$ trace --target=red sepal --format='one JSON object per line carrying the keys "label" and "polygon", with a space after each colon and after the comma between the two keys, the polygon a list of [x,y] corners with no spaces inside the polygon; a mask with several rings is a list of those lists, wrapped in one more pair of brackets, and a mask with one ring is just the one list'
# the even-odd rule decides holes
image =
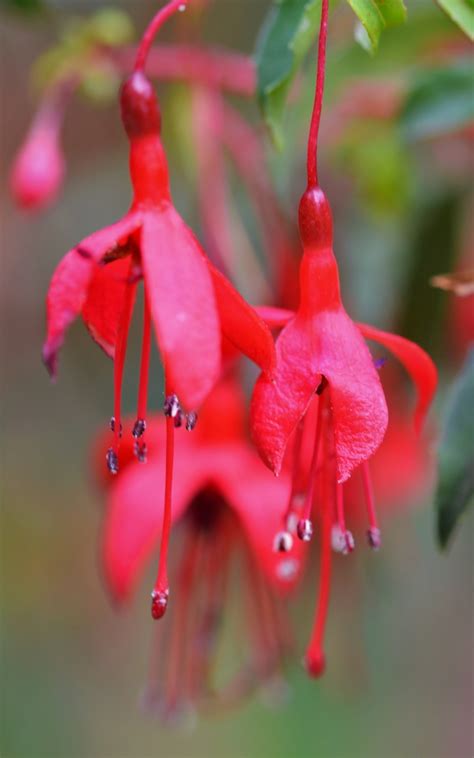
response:
{"label": "red sepal", "polygon": [[139,214],[132,213],[110,226],[93,233],[65,255],[57,267],[53,275],[47,295],[47,337],[43,347],[43,359],[51,376],[55,378],[57,365],[57,354],[63,342],[66,330],[80,313],[85,304],[91,279],[97,265],[103,256],[121,242],[125,241],[128,236],[139,227],[141,219]]}
{"label": "red sepal", "polygon": [[157,211],[148,211],[143,224],[141,242],[142,262],[152,317],[167,376],[168,386],[175,392],[186,407],[192,408],[200,405],[217,380],[220,368],[220,329],[212,282],[199,244],[173,207],[170,205]]}
{"label": "red sepal", "polygon": [[254,309],[243,298],[221,272],[208,262],[209,267],[212,277],[221,326],[224,336],[244,354],[257,364],[264,371],[271,372],[275,364],[275,347],[270,330]]}
{"label": "red sepal", "polygon": [[437,369],[429,355],[418,345],[403,337],[380,330],[372,326],[364,324],[357,324],[364,338],[379,342],[397,357],[409,374],[417,390],[418,400],[414,415],[415,429],[419,433],[427,412],[435,394],[437,385]]}

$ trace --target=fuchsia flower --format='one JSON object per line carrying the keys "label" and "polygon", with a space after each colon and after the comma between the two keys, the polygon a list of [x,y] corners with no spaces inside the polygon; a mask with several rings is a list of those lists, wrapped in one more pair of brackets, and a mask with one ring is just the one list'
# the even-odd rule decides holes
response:
{"label": "fuchsia flower", "polygon": [[192,409],[201,405],[220,375],[222,335],[266,371],[272,368],[274,361],[274,344],[269,329],[227,280],[208,260],[195,237],[174,208],[170,193],[167,164],[160,137],[160,114],[157,100],[151,84],[142,71],[151,42],[161,23],[183,4],[173,0],[156,15],[145,34],[139,49],[134,73],[125,82],[121,91],[122,120],[130,143],[130,171],[133,188],[133,201],[130,211],[119,221],[87,237],[67,254],[54,273],[47,298],[47,336],[43,351],[43,358],[51,374],[56,374],[57,355],[67,328],[80,313],[92,336],[114,361],[114,415],[111,422],[115,443],[107,452],[108,467],[114,474],[119,470],[118,452],[122,433],[121,414],[121,388],[128,333],[138,281],[143,279],[145,296],[143,342],[137,417],[133,430],[137,458],[146,459],[145,436],[151,325],[153,324],[164,366],[166,395],[164,410],[167,417],[167,467],[163,537],[158,576],[153,596],[153,613],[156,618],[165,611],[168,592],[166,562],[171,513],[174,448],[173,429],[185,420],[188,430],[195,426],[196,414],[193,409],[185,416],[182,407]]}
{"label": "fuchsia flower", "polygon": [[[285,627],[279,617],[278,597],[287,594],[299,579],[304,545],[296,543],[290,553],[274,552],[273,537],[283,516],[289,482],[285,476],[277,480],[267,471],[245,437],[244,397],[233,379],[219,384],[203,407],[199,425],[193,435],[181,435],[176,441],[178,452],[175,469],[172,523],[176,524],[174,602],[162,634],[170,634],[170,651],[166,654],[161,637],[157,654],[162,672],[153,671],[148,698],[170,715],[184,703],[210,697],[212,693],[210,678],[218,625],[229,591],[229,574],[235,557],[245,578],[241,585],[245,589],[242,611],[238,614],[250,623],[250,640],[238,643],[251,649],[249,661],[240,663],[238,678],[220,694],[225,701],[231,700],[250,686],[276,674],[287,646]],[[156,492],[162,488],[167,468],[162,446],[166,436],[165,421],[150,423],[149,433],[156,443],[146,467],[140,467],[130,454],[118,477],[110,481],[103,532],[102,557],[107,586],[117,602],[122,603],[129,599],[161,536],[163,511],[156,503]]]}
{"label": "fuchsia flower", "polygon": [[[300,301],[296,312],[279,312],[275,309],[261,309],[270,324],[284,326],[276,342],[277,364],[272,376],[262,374],[256,384],[252,400],[251,418],[253,438],[264,461],[278,475],[289,441],[294,436],[294,470],[293,485],[284,525],[287,543],[291,544],[292,532],[304,541],[310,541],[313,530],[311,516],[314,511],[322,532],[320,592],[314,627],[306,657],[307,670],[316,677],[324,670],[323,635],[328,606],[331,568],[331,547],[344,554],[354,550],[354,538],[345,525],[343,485],[357,468],[361,472],[369,518],[368,541],[376,550],[381,542],[368,466],[367,462],[379,447],[384,437],[388,421],[387,406],[378,374],[364,338],[380,342],[400,360],[415,382],[418,393],[418,405],[415,418],[418,429],[435,392],[437,373],[431,359],[421,348],[405,339],[362,324],[355,324],[347,314],[341,300],[338,267],[333,251],[333,230],[330,206],[317,181],[317,140],[322,102],[328,3],[323,0],[315,100],[308,144],[308,184],[299,206],[299,228],[303,251],[300,267]],[[297,491],[299,455],[303,430],[308,422],[312,423],[314,440],[310,476],[305,495]]]}

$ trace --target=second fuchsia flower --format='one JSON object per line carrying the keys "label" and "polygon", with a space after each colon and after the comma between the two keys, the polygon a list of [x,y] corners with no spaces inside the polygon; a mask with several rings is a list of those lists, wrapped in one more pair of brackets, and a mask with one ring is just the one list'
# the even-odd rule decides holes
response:
{"label": "second fuchsia flower", "polygon": [[[276,309],[261,309],[270,325],[284,327],[276,341],[277,365],[271,376],[262,374],[256,384],[252,400],[252,426],[254,440],[265,462],[278,475],[289,441],[294,436],[294,481],[282,532],[277,543],[281,550],[292,544],[293,535],[308,542],[313,534],[313,514],[321,530],[321,559],[319,600],[312,633],[306,656],[307,669],[314,676],[321,675],[325,666],[323,644],[324,630],[329,601],[332,549],[345,554],[354,550],[354,538],[345,525],[343,486],[357,468],[361,473],[367,506],[369,526],[367,534],[370,547],[380,548],[381,538],[376,515],[368,462],[383,441],[388,422],[388,411],[380,379],[364,338],[376,340],[393,352],[410,374],[418,390],[416,423],[419,428],[432,399],[437,384],[437,372],[430,358],[421,348],[405,339],[368,326],[354,323],[347,314],[341,300],[338,266],[333,251],[333,224],[330,206],[318,183],[317,170],[317,142],[323,95],[328,2],[323,0],[322,7],[315,100],[308,143],[307,188],[301,199],[299,209],[299,229],[303,252],[300,268],[300,301],[296,312],[280,312]],[[298,492],[301,441],[306,423],[312,423],[314,441],[310,474],[305,493]]]}

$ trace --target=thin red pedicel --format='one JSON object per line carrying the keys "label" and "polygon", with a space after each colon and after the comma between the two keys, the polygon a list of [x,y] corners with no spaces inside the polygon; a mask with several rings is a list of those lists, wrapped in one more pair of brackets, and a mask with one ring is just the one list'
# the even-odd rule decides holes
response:
{"label": "thin red pedicel", "polygon": [[307,150],[307,178],[308,188],[318,186],[318,165],[317,161],[318,155],[318,140],[324,90],[326,49],[328,18],[328,8],[329,0],[322,0],[320,29],[319,35],[315,95],[311,119]]}
{"label": "thin red pedicel", "polygon": [[144,69],[149,51],[155,37],[162,25],[177,11],[185,10],[188,0],[172,0],[168,4],[159,10],[148,26],[142,38],[138,48],[134,68],[135,73]]}

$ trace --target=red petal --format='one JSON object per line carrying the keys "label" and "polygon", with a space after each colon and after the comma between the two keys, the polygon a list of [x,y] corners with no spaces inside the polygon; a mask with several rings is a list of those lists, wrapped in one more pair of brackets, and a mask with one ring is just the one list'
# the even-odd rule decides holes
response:
{"label": "red petal", "polygon": [[217,380],[220,368],[220,330],[212,282],[203,254],[197,241],[171,205],[160,212],[148,212],[143,226],[141,245],[143,266],[152,317],[169,384],[170,390],[176,393],[185,406],[193,408],[200,405]]}
{"label": "red petal", "polygon": [[378,342],[394,354],[406,369],[415,385],[418,396],[418,400],[414,418],[416,431],[419,432],[436,390],[437,384],[437,369],[429,355],[418,345],[400,336],[386,332],[364,324],[358,324],[359,329],[365,338]]}
{"label": "red petal", "polygon": [[287,592],[294,587],[301,575],[305,553],[305,545],[299,540],[295,539],[292,550],[287,553],[274,552],[273,547],[275,535],[282,529],[283,517],[287,507],[288,495],[290,484],[287,478],[276,479],[265,468],[258,458],[247,449],[243,444],[226,448],[225,454],[216,456],[219,464],[215,469],[214,480],[229,505],[237,514],[256,561],[270,582],[281,592]]}
{"label": "red petal", "polygon": [[123,304],[126,288],[131,285],[126,283],[130,267],[129,257],[117,260],[104,266],[94,267],[88,290],[86,301],[82,310],[82,316],[91,335],[110,358],[114,359],[119,320],[123,310]]}
{"label": "red petal", "polygon": [[50,373],[54,377],[56,373],[57,354],[62,344],[66,330],[81,311],[86,301],[88,288],[97,262],[119,242],[131,234],[139,226],[140,218],[136,213],[126,216],[115,224],[100,230],[86,238],[68,253],[60,262],[53,275],[47,295],[47,336],[43,349],[43,359]]}
{"label": "red petal", "polygon": [[275,348],[272,336],[269,329],[254,309],[243,298],[221,272],[220,272],[208,261],[209,270],[212,276],[222,332],[229,341],[265,371],[271,371],[275,364]]}
{"label": "red petal", "polygon": [[251,417],[252,435],[258,450],[267,466],[278,476],[290,436],[305,413],[321,378],[319,371],[314,368],[308,333],[302,320],[296,317],[283,329],[276,342],[276,367],[271,376],[263,373],[256,382],[251,403]]}
{"label": "red petal", "polygon": [[[103,537],[102,558],[107,584],[114,598],[119,602],[126,600],[133,590],[146,563],[157,546],[162,527],[163,513],[163,496],[165,477],[165,460],[154,458],[148,465],[132,464],[121,474],[115,484],[110,488]],[[176,456],[173,483],[173,501],[172,524],[181,517],[200,483],[184,465],[187,456]]]}

